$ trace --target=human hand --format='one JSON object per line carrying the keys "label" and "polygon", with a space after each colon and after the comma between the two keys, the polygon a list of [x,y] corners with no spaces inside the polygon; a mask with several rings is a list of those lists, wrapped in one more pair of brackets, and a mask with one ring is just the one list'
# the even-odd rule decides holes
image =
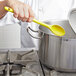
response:
{"label": "human hand", "polygon": [[25,22],[32,22],[33,18],[34,18],[34,14],[30,6],[21,2],[17,0],[6,0],[6,5],[10,7],[14,10],[14,17],[18,19],[19,20],[23,21],[23,22],[27,21]]}

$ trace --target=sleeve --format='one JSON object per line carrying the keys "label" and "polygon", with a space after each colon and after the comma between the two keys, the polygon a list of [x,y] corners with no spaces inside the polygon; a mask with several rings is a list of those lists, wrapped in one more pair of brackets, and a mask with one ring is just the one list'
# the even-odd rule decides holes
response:
{"label": "sleeve", "polygon": [[12,13],[8,12],[1,20],[0,18],[0,26],[3,26],[9,24],[19,23],[20,21],[18,19],[14,18]]}

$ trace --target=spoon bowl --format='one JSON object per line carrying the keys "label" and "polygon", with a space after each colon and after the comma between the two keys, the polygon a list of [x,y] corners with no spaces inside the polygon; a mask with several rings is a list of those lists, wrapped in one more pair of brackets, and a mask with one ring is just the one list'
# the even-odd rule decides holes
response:
{"label": "spoon bowl", "polygon": [[49,25],[49,29],[56,35],[58,36],[62,36],[65,35],[65,31],[61,26],[55,25]]}

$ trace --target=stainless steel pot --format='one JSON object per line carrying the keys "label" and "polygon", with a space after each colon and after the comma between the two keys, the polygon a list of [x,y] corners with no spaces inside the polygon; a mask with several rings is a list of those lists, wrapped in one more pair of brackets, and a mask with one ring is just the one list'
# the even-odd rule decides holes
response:
{"label": "stainless steel pot", "polygon": [[[76,35],[72,29],[68,21],[66,20],[59,21],[57,20],[51,20],[53,21],[50,20],[46,21],[46,23],[51,25],[56,24],[57,24],[63,27],[64,28],[66,33],[65,36],[61,37],[55,36],[55,35],[50,32],[52,31],[48,31],[50,30],[42,26],[39,27],[40,31],[39,31],[42,36],[40,39],[41,43],[40,44],[39,52],[39,56],[41,63],[52,69],[52,68],[56,70],[56,71],[71,72],[76,72]],[[29,30],[28,28],[27,31]],[[33,31],[36,32],[38,31]]]}

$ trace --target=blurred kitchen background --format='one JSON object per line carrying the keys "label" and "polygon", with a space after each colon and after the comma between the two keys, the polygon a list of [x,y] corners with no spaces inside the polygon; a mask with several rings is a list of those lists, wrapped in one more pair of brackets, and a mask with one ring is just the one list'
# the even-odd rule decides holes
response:
{"label": "blurred kitchen background", "polygon": [[[33,10],[36,9],[34,12],[35,14],[36,19],[37,19],[44,22],[47,21],[48,24],[54,24],[54,23],[62,26],[65,28],[66,34],[64,37],[60,38],[53,35],[46,35],[46,33],[43,35],[42,40],[33,38],[33,37],[30,36],[28,32],[27,34],[27,27],[29,27],[34,30],[36,31],[40,30],[39,27],[39,25],[35,23],[20,22],[16,19],[14,18],[12,13],[8,12],[6,16],[2,19],[0,21],[1,24],[5,26],[0,26],[0,76],[76,76],[76,40],[76,35],[72,28],[71,27],[68,20],[68,13],[72,8],[76,8],[76,0],[62,0],[64,1],[58,0],[26,0],[26,3],[30,5],[30,7],[31,5]],[[39,37],[41,33],[37,33],[29,31],[33,36],[38,37]],[[29,25],[27,26],[24,25],[20,26],[20,24],[25,24],[25,23]],[[28,48],[26,44],[26,42],[29,46]],[[5,21],[3,20],[6,19]],[[6,23],[6,27],[5,25]],[[42,41],[42,44],[41,42]]]}

